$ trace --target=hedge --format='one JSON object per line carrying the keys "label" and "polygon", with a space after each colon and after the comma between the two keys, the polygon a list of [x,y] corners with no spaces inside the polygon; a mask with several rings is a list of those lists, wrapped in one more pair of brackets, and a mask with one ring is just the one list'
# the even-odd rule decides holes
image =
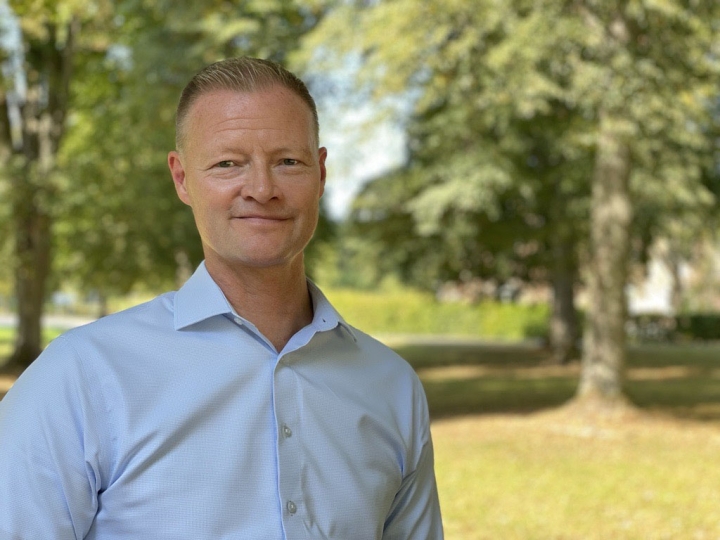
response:
{"label": "hedge", "polygon": [[468,336],[496,340],[519,340],[547,336],[549,307],[543,304],[527,305],[486,301],[475,304],[456,302],[438,302],[432,294],[410,290],[379,292],[324,288],[324,292],[332,303],[349,323],[366,332],[375,335],[404,334]]}
{"label": "hedge", "polygon": [[646,314],[630,317],[628,324],[628,333],[630,337],[638,341],[705,341],[720,340],[720,313],[686,313],[674,317],[665,315],[653,314]]}

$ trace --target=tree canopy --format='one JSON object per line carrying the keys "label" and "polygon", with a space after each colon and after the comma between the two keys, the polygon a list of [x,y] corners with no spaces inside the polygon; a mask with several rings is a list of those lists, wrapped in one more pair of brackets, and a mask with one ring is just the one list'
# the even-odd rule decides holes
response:
{"label": "tree canopy", "polygon": [[[715,194],[704,179],[713,166],[718,117],[715,113],[719,73],[717,31],[720,9],[716,3],[678,0],[612,2],[554,0],[493,2],[391,0],[377,3],[347,2],[323,22],[314,35],[314,45],[327,44],[318,57],[328,63],[342,63],[348,54],[362,57],[359,83],[375,96],[403,95],[414,103],[407,124],[410,157],[404,170],[368,189],[359,203],[358,219],[383,221],[386,215],[396,216],[415,236],[404,244],[412,251],[422,237],[435,239],[424,250],[426,258],[442,258],[459,270],[458,258],[480,275],[483,269],[482,251],[512,253],[534,238],[549,257],[544,262],[558,262],[558,253],[567,252],[566,273],[580,262],[590,297],[580,394],[612,399],[620,395],[624,357],[625,288],[631,254],[641,254],[657,234],[670,234],[672,223],[689,214],[708,215],[715,209]],[[390,182],[412,186],[398,198],[388,186]],[[549,276],[563,269],[549,268]]]}
{"label": "tree canopy", "polygon": [[[323,17],[324,5],[290,0],[253,0],[248,2],[200,1],[182,6],[163,0],[131,0],[100,2],[87,0],[11,2],[22,29],[22,52],[16,71],[3,74],[3,136],[0,146],[4,164],[3,182],[12,202],[10,227],[15,237],[14,249],[16,294],[21,315],[14,362],[26,366],[40,351],[40,318],[50,272],[86,291],[95,290],[105,295],[126,292],[139,281],[153,288],[173,284],[179,269],[184,273],[201,259],[200,247],[190,212],[177,201],[165,164],[167,151],[174,147],[174,109],[181,89],[194,73],[212,61],[235,55],[261,56],[285,63],[303,36]],[[27,90],[18,103],[25,131],[40,125],[39,135],[23,131],[24,148],[16,146],[12,112],[16,80],[26,81]]]}

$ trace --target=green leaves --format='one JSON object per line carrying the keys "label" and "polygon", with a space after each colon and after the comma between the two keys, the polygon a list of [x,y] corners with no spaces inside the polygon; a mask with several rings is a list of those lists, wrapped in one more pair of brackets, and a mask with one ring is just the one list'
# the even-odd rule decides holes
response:
{"label": "green leaves", "polygon": [[[375,216],[392,215],[399,208],[410,220],[404,239],[412,234],[428,238],[466,237],[474,215],[479,244],[501,246],[493,238],[506,238],[504,250],[513,252],[518,239],[553,235],[555,230],[571,228],[582,238],[587,234],[590,187],[601,116],[613,119],[612,132],[630,142],[633,166],[631,183],[638,221],[653,220],[652,230],[660,235],[660,223],[692,211],[707,215],[716,199],[703,182],[711,160],[718,119],[711,110],[720,80],[715,26],[720,18],[720,7],[714,2],[682,2],[678,0],[612,2],[523,1],[389,0],[375,3],[349,2],[330,13],[313,34],[309,44],[336,51],[337,62],[352,52],[363,58],[357,84],[371,88],[374,97],[413,96],[410,116],[406,120],[410,152],[406,173],[392,175],[384,185],[412,176],[414,189],[376,202]],[[535,224],[522,231],[513,219],[517,211],[528,213],[520,222]],[[374,190],[369,188],[357,204],[363,209]],[[643,236],[648,229],[643,225],[637,232]]]}
{"label": "green leaves", "polygon": [[[32,176],[42,198],[43,211],[49,211],[54,219],[55,269],[64,281],[85,290],[101,289],[106,293],[124,293],[137,284],[165,288],[174,284],[179,259],[195,264],[203,257],[190,210],[178,202],[165,164],[167,152],[174,147],[174,111],[182,86],[205,64],[228,56],[246,54],[282,61],[297,47],[302,36],[322,18],[326,5],[320,1],[311,3],[288,0],[251,0],[243,3],[209,0],[179,4],[165,0],[16,0],[11,3],[21,22],[26,56],[25,74],[33,80],[51,80],[49,100],[63,98],[63,107],[58,130],[66,131],[53,152],[52,173]],[[55,86],[56,79],[38,71],[35,60],[51,58],[67,55],[73,68],[63,73],[68,87]],[[20,197],[19,182],[0,184],[10,199]],[[3,231],[12,229],[9,212],[0,212]],[[71,48],[67,29],[72,23],[75,33]]]}

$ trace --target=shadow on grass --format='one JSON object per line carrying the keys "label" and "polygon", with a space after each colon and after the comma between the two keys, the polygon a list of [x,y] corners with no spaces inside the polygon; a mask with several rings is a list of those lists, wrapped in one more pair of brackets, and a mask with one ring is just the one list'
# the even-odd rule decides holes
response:
{"label": "shadow on grass", "polygon": [[[431,344],[426,342],[421,345],[409,344],[394,346],[395,350],[413,365],[423,382],[428,398],[431,415],[435,418],[469,414],[512,412],[528,413],[559,406],[573,397],[578,383],[580,370],[578,362],[565,366],[553,365],[548,351],[541,348],[518,345],[492,345],[439,343]],[[720,422],[720,346],[686,345],[632,346],[628,352],[628,366],[625,393],[638,408],[682,418]]]}

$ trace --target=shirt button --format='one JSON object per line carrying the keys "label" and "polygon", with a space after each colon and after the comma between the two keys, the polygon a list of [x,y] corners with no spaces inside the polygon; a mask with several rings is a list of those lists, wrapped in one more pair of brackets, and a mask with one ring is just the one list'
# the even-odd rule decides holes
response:
{"label": "shirt button", "polygon": [[284,424],[282,430],[285,437],[288,438],[292,436],[292,431],[288,426]]}
{"label": "shirt button", "polygon": [[292,501],[288,501],[287,505],[287,509],[290,514],[295,514],[297,510],[297,508],[296,504]]}

